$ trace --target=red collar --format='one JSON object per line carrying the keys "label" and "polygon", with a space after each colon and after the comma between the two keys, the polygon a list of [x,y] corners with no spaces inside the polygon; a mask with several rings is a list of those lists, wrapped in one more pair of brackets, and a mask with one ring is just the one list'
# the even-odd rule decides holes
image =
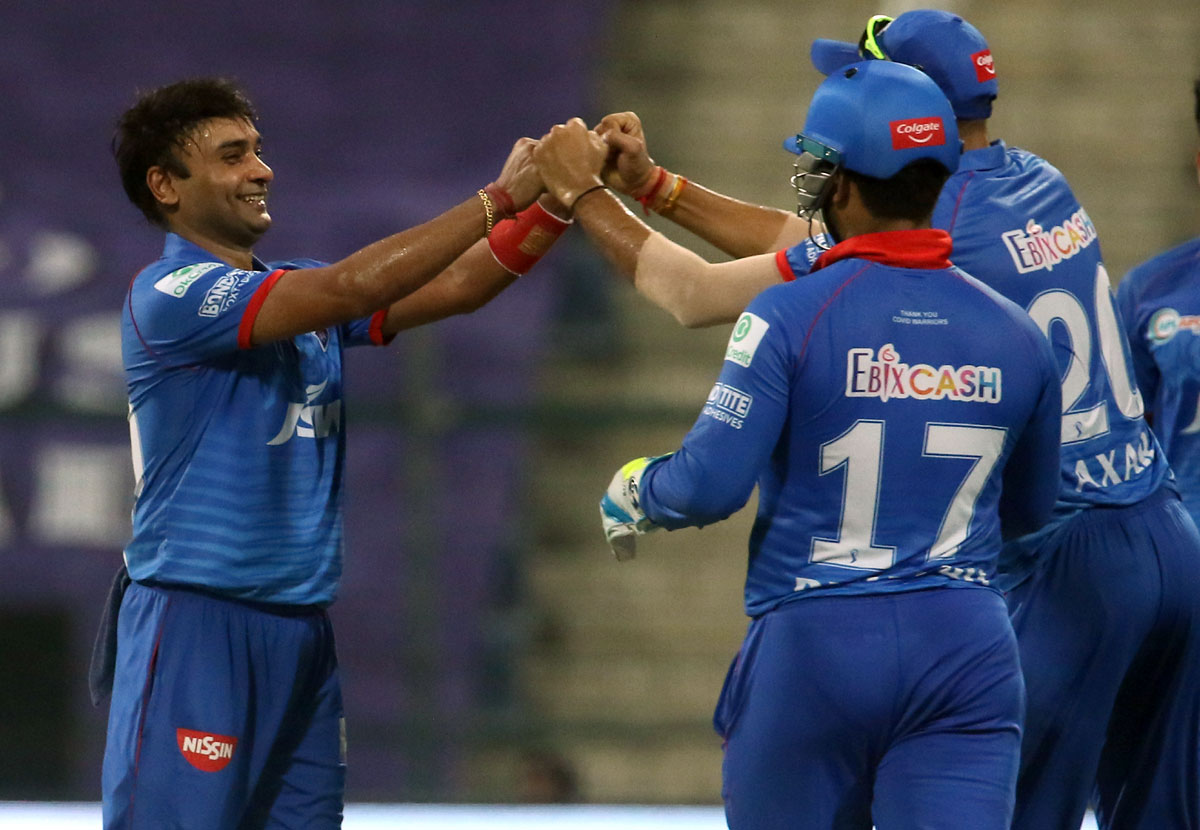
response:
{"label": "red collar", "polygon": [[952,249],[951,236],[944,229],[918,229],[861,234],[843,241],[821,255],[810,270],[814,272],[840,260],[852,258],[862,259],[897,267],[923,269],[940,269],[950,267],[949,255]]}

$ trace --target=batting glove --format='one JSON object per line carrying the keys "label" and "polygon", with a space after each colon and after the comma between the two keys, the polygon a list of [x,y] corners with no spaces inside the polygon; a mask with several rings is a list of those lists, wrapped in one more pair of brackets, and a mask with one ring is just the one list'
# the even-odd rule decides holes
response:
{"label": "batting glove", "polygon": [[647,518],[640,505],[639,488],[643,473],[652,462],[668,456],[643,457],[632,460],[620,468],[614,476],[600,502],[600,510],[603,529],[608,543],[617,561],[626,561],[636,557],[636,537],[660,528]]}

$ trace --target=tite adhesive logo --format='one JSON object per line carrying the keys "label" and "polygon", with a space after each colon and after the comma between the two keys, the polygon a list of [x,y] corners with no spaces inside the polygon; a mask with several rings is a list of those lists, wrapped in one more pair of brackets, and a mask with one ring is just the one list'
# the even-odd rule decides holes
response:
{"label": "tite adhesive logo", "polygon": [[897,150],[944,145],[946,141],[943,120],[939,117],[924,117],[890,122],[893,149]]}
{"label": "tite adhesive logo", "polygon": [[181,728],[177,728],[177,742],[184,758],[194,767],[204,772],[218,772],[228,765],[232,759],[237,743],[237,738]]}
{"label": "tite adhesive logo", "polygon": [[994,61],[989,48],[972,55],[972,60],[976,73],[978,82],[983,83],[995,79],[996,75]]}

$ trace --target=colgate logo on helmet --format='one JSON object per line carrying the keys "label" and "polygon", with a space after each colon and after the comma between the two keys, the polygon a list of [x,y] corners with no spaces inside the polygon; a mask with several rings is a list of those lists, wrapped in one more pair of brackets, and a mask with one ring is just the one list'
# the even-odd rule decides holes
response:
{"label": "colgate logo on helmet", "polygon": [[234,751],[238,742],[237,738],[181,728],[177,728],[177,743],[184,758],[194,767],[205,772],[218,772],[227,766],[232,759]]}
{"label": "colgate logo on helmet", "polygon": [[943,122],[939,116],[903,120],[890,122],[893,149],[897,150],[945,145],[946,140]]}
{"label": "colgate logo on helmet", "polygon": [[996,75],[993,58],[989,48],[972,55],[972,61],[974,65],[978,81],[981,83],[995,79]]}

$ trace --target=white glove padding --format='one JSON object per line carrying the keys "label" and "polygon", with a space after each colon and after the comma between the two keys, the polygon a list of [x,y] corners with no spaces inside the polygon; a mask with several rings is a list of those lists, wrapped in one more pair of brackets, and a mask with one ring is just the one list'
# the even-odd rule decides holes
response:
{"label": "white glove padding", "polygon": [[605,494],[600,501],[600,510],[603,528],[609,545],[618,561],[626,561],[636,557],[636,537],[660,528],[645,516],[640,504],[639,489],[642,475],[650,463],[667,456],[638,457],[622,466],[613,477]]}

